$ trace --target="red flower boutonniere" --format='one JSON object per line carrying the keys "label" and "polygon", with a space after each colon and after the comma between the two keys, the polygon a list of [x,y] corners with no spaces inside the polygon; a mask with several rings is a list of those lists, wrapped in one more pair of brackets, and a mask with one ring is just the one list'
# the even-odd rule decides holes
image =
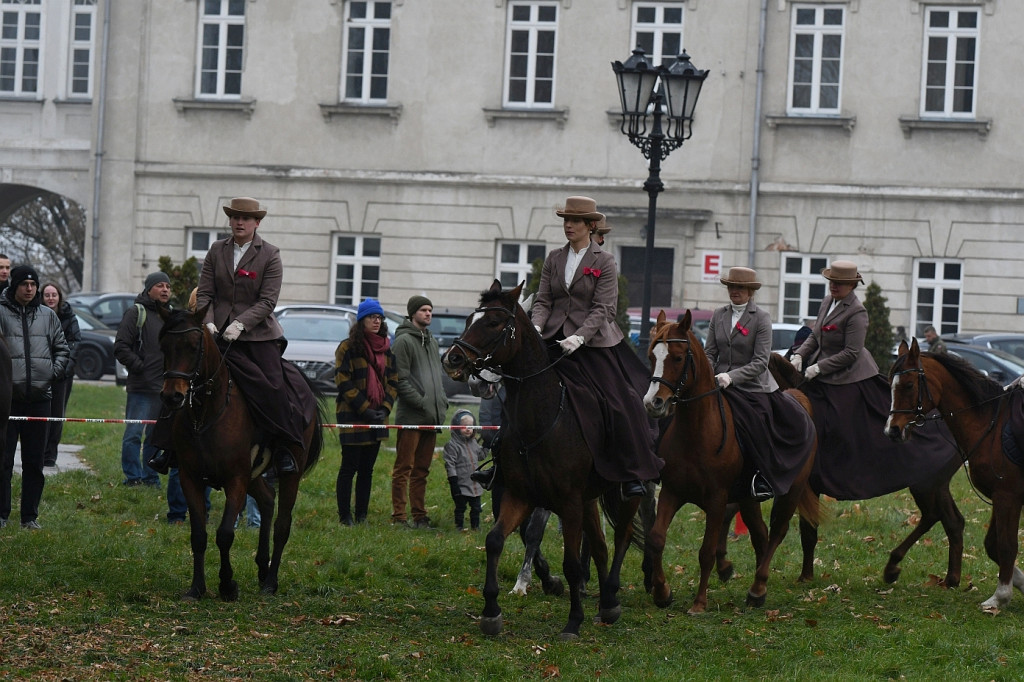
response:
{"label": "red flower boutonniere", "polygon": [[749,330],[746,328],[742,326],[741,326],[738,321],[736,324],[736,328],[743,336],[747,336],[749,334]]}
{"label": "red flower boutonniere", "polygon": [[599,278],[601,274],[601,269],[596,268],[583,267],[583,275],[592,275],[596,278]]}
{"label": "red flower boutonniere", "polygon": [[829,332],[834,331],[837,329],[837,325],[833,324],[829,325],[826,325],[822,327],[822,331]]}
{"label": "red flower boutonniere", "polygon": [[257,278],[257,273],[249,271],[242,269],[238,269],[236,274],[241,277],[247,277],[254,280]]}

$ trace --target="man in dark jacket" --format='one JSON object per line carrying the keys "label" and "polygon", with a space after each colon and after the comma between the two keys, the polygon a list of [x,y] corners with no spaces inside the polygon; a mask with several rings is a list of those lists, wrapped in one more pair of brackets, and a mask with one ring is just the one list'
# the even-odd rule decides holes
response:
{"label": "man in dark jacket", "polygon": [[[432,317],[432,304],[425,296],[412,296],[407,303],[408,318],[399,325],[392,349],[395,356],[398,385],[398,399],[394,423],[405,425],[432,425],[443,424],[446,417],[447,399],[443,386],[439,347],[428,328]],[[428,528],[432,525],[426,513],[425,498],[426,482],[432,460],[436,438],[436,430],[403,429],[398,432],[396,447],[396,458],[392,474],[392,524],[406,524],[406,491],[414,528]]]}
{"label": "man in dark jacket", "polygon": [[[12,416],[50,417],[51,383],[64,377],[71,354],[57,315],[41,303],[38,288],[38,275],[31,266],[23,265],[12,269],[9,286],[0,295],[0,330],[6,339],[12,358]],[[13,421],[8,426],[3,461],[0,471],[0,527],[6,526],[12,508],[11,483],[16,448],[20,437],[22,469],[21,526],[26,529],[39,529],[38,508],[44,485],[43,462],[48,426],[46,421]]]}
{"label": "man in dark jacket", "polygon": [[[170,297],[170,281],[167,273],[155,272],[147,276],[143,292],[138,295],[134,305],[126,310],[119,326],[115,342],[115,357],[128,371],[125,420],[155,420],[159,415],[161,406],[160,393],[163,382],[163,359],[158,339],[163,323],[158,309],[166,305]],[[122,441],[121,464],[125,478],[121,485],[132,486],[144,485],[160,488],[158,473],[146,464],[156,453],[156,449],[151,443],[153,424],[127,423]]]}

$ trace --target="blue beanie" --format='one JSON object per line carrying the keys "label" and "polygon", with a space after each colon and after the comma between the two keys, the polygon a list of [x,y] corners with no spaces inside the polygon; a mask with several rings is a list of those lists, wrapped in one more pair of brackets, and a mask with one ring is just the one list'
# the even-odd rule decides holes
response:
{"label": "blue beanie", "polygon": [[383,316],[384,312],[379,302],[374,299],[366,299],[359,304],[357,312],[357,322],[370,315],[378,314]]}

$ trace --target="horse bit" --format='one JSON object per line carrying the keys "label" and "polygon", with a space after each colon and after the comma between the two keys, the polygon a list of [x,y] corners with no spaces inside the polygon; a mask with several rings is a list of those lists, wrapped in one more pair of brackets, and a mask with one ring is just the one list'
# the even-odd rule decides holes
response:
{"label": "horse bit", "polygon": [[[896,409],[891,406],[889,415],[904,414],[914,415],[910,423],[921,428],[929,419],[924,410],[924,403],[926,399],[933,404],[936,404],[930,393],[923,366],[917,368],[907,369],[898,371],[893,374],[893,379],[897,379],[903,375],[908,374],[918,374],[918,393],[916,406],[911,409]],[[934,418],[941,418],[940,414]]]}

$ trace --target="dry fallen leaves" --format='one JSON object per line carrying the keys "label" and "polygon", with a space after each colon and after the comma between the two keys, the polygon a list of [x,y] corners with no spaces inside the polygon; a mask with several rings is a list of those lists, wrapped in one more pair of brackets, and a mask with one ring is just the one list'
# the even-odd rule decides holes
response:
{"label": "dry fallen leaves", "polygon": [[356,622],[356,618],[347,614],[342,614],[337,616],[332,616],[321,619],[320,624],[328,626],[342,626]]}

